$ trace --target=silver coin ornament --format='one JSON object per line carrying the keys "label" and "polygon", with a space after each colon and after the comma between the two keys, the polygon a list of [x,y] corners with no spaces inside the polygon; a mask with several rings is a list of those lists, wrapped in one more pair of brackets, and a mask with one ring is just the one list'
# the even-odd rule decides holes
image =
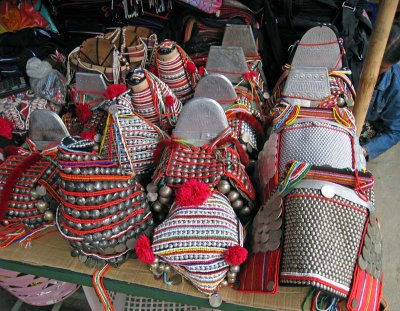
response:
{"label": "silver coin ornament", "polygon": [[[58,150],[58,159],[62,158],[60,165],[65,173],[60,180],[60,194],[62,202],[57,215],[58,226],[73,248],[73,254],[78,257],[80,261],[90,268],[102,267],[107,264],[117,267],[123,263],[134,250],[137,238],[144,233],[151,234],[153,226],[149,202],[143,188],[134,175],[126,172],[112,162],[104,166],[102,163],[106,162],[93,151],[93,142],[76,137],[66,137],[62,141]],[[73,171],[64,169],[73,167]],[[68,190],[68,196],[62,195]]]}
{"label": "silver coin ornament", "polygon": [[[56,159],[56,154],[52,153],[47,156],[47,158],[41,157],[30,166],[22,171],[15,180],[15,184],[12,189],[9,198],[3,221],[3,225],[21,223],[28,230],[32,230],[54,221],[54,213],[58,205],[57,200],[53,197],[53,193],[48,192],[46,186],[57,192],[59,187],[59,168],[53,163]],[[0,177],[3,181],[0,185],[0,193],[2,192],[6,181],[9,175],[13,173],[16,167],[28,159],[32,154],[27,153],[25,154],[17,154],[8,156],[0,165]]]}
{"label": "silver coin ornament", "polygon": [[220,307],[223,301],[221,296],[219,292],[215,292],[217,293],[213,293],[209,298],[209,302],[211,307],[216,308]]}

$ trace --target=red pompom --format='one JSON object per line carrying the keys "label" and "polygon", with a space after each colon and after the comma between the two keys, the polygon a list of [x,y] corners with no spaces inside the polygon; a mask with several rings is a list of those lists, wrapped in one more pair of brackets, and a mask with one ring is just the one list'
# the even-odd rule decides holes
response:
{"label": "red pompom", "polygon": [[85,131],[80,134],[81,138],[94,141],[94,136],[96,135],[96,131],[92,130],[88,131]]}
{"label": "red pompom", "polygon": [[225,261],[230,265],[239,265],[243,263],[246,259],[248,254],[248,251],[243,247],[239,245],[237,245],[228,248],[225,253]]}
{"label": "red pompom", "polygon": [[82,124],[86,124],[90,119],[92,115],[92,111],[90,109],[89,105],[85,104],[78,104],[75,109],[77,118],[81,123]]}
{"label": "red pompom", "polygon": [[141,261],[145,263],[150,264],[154,263],[155,259],[155,256],[153,252],[151,247],[149,238],[147,236],[143,235],[137,239],[135,247],[136,254]]}
{"label": "red pompom", "polygon": [[5,118],[0,118],[0,136],[10,140],[12,139],[13,123],[9,120]]}
{"label": "red pompom", "polygon": [[205,67],[204,66],[200,66],[198,69],[198,73],[202,78],[205,74]]}
{"label": "red pompom", "polygon": [[125,84],[113,84],[109,86],[108,85],[107,89],[104,94],[105,98],[110,99],[112,99],[120,95],[126,91],[127,89]]}
{"label": "red pompom", "polygon": [[186,64],[186,69],[189,74],[194,74],[196,72],[196,68],[195,64],[191,61],[188,61]]}
{"label": "red pompom", "polygon": [[243,78],[246,80],[251,80],[253,78],[257,77],[257,73],[254,71],[250,71],[248,72],[244,74],[243,73]]}
{"label": "red pompom", "polygon": [[168,94],[165,98],[165,102],[168,107],[170,108],[172,107],[174,103],[174,99],[173,96],[169,95]]}
{"label": "red pompom", "polygon": [[177,191],[175,200],[178,205],[183,206],[195,206],[203,204],[211,195],[211,191],[208,185],[205,183],[197,180],[191,179],[184,183]]}

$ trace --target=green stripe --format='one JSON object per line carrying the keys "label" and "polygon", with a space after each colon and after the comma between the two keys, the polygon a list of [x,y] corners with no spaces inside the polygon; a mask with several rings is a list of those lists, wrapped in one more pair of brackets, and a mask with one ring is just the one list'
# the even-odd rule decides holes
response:
{"label": "green stripe", "polygon": [[[132,294],[136,296],[143,297],[189,305],[193,305],[201,307],[210,308],[209,302],[207,297],[201,298],[171,291],[167,291],[162,289],[158,289],[147,286],[116,280],[105,278],[104,283],[107,290],[128,294]],[[38,266],[0,259],[0,268],[7,269],[20,272],[54,279],[67,282],[93,287],[92,281],[92,277],[89,275],[68,270],[46,266]],[[223,304],[217,309],[231,311],[238,311],[255,310],[274,311],[271,309],[253,308],[249,306],[237,305],[236,304],[223,302]],[[152,277],[150,271],[148,278]],[[170,290],[174,290],[173,286]]]}

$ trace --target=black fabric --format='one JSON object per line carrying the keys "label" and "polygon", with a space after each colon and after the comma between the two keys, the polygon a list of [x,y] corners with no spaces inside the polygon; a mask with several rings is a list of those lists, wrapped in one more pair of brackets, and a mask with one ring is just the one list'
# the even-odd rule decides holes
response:
{"label": "black fabric", "polygon": [[264,25],[266,36],[264,43],[264,48],[263,57],[266,75],[269,85],[275,85],[275,84],[282,72],[281,68],[289,60],[289,49],[298,39],[299,41],[307,30],[318,25],[327,25],[338,31],[339,36],[344,39],[344,44],[347,59],[344,63],[349,65],[353,73],[353,81],[356,88],[359,82],[359,76],[368,45],[368,38],[371,32],[372,26],[369,21],[362,14],[365,4],[365,0],[350,0],[345,2],[343,7],[343,0],[265,0],[264,5],[264,17],[265,21]]}
{"label": "black fabric", "polygon": [[27,60],[32,57],[37,57],[44,60],[49,54],[53,53],[57,49],[61,49],[61,42],[55,33],[41,28],[26,28],[16,32],[8,32],[0,35],[0,75],[4,77],[11,76],[20,76],[25,74],[25,69]]}

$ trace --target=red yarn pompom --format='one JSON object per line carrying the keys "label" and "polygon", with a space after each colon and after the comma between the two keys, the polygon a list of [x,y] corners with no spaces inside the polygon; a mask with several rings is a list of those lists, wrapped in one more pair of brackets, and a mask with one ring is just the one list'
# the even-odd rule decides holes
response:
{"label": "red yarn pompom", "polygon": [[104,96],[108,99],[112,99],[120,95],[126,91],[127,89],[125,84],[113,84],[109,86],[108,85],[106,92],[105,90]]}
{"label": "red yarn pompom", "polygon": [[198,73],[202,78],[205,74],[205,67],[204,66],[200,66],[198,69]]}
{"label": "red yarn pompom", "polygon": [[196,72],[196,68],[195,64],[191,61],[188,61],[186,64],[186,69],[189,74],[194,74]]}
{"label": "red yarn pompom", "polygon": [[228,248],[225,253],[225,261],[230,265],[239,265],[243,263],[246,259],[248,254],[248,251],[243,247],[239,245],[237,245]]}
{"label": "red yarn pompom", "polygon": [[169,95],[168,94],[165,98],[165,102],[168,107],[171,108],[173,106],[174,100],[173,96]]}
{"label": "red yarn pompom", "polygon": [[90,109],[89,105],[85,104],[78,104],[75,109],[77,118],[81,123],[82,124],[86,124],[90,119],[92,115],[92,111]]}
{"label": "red yarn pompom", "polygon": [[137,239],[135,247],[136,254],[141,261],[145,263],[150,264],[154,263],[155,259],[155,256],[151,247],[149,238],[147,236],[143,235]]}
{"label": "red yarn pompom", "polygon": [[178,205],[183,206],[195,206],[203,204],[211,195],[211,191],[208,185],[205,183],[197,180],[191,179],[184,183],[177,191],[175,200]]}
{"label": "red yarn pompom", "polygon": [[251,79],[256,77],[257,75],[258,74],[254,71],[250,71],[248,72],[244,74],[243,73],[243,78],[246,80],[251,80]]}
{"label": "red yarn pompom", "polygon": [[9,120],[5,118],[0,118],[0,136],[10,140],[12,139],[13,123]]}
{"label": "red yarn pompom", "polygon": [[94,138],[96,134],[96,131],[92,130],[88,131],[85,131],[80,134],[81,138],[94,141]]}

